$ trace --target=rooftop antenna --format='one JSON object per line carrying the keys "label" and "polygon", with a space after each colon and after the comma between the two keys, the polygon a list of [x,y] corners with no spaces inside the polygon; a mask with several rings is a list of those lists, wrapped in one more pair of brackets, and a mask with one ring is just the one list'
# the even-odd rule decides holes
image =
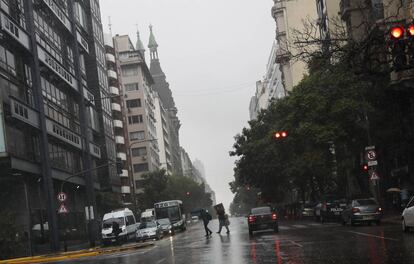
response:
{"label": "rooftop antenna", "polygon": [[111,16],[108,16],[108,25],[110,34],[112,35],[112,29]]}

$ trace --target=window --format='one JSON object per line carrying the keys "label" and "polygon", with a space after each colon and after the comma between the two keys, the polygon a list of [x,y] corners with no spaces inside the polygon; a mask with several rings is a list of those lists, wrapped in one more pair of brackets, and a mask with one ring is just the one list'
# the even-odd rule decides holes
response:
{"label": "window", "polygon": [[128,215],[126,218],[127,222],[126,221],[127,225],[128,226],[133,225],[135,224],[135,220],[133,216],[132,215]]}
{"label": "window", "polygon": [[145,132],[143,131],[138,131],[134,132],[131,132],[130,135],[130,140],[144,140],[145,138]]}
{"label": "window", "polygon": [[135,66],[126,66],[122,67],[122,75],[125,76],[137,76],[138,74],[138,68]]}
{"label": "window", "polygon": [[138,83],[132,83],[128,84],[125,84],[125,90],[128,91],[135,91],[139,89],[139,87]]}
{"label": "window", "polygon": [[142,115],[132,115],[134,116],[129,116],[128,119],[129,124],[136,124],[141,123],[143,122],[143,118]]}
{"label": "window", "polygon": [[134,164],[133,166],[135,174],[136,173],[147,171],[149,171],[149,168],[148,163],[143,163],[141,164]]}
{"label": "window", "polygon": [[141,147],[137,148],[132,148],[132,156],[134,157],[145,156],[147,155],[147,151],[146,147]]}
{"label": "window", "polygon": [[132,100],[127,100],[126,102],[127,108],[135,108],[140,107],[142,106],[141,101],[140,99],[134,99]]}
{"label": "window", "polygon": [[412,197],[411,201],[408,203],[407,208],[413,207],[414,205],[414,197]]}

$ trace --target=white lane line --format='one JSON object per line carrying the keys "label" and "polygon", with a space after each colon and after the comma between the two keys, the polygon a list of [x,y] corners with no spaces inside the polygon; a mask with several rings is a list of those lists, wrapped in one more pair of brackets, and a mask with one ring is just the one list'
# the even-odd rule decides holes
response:
{"label": "white lane line", "polygon": [[382,239],[394,241],[399,241],[398,239],[383,237],[384,236],[380,236],[364,233],[352,231],[344,231],[346,232],[355,234],[363,236],[372,237]]}
{"label": "white lane line", "polygon": [[290,243],[292,243],[292,244],[300,247],[303,248],[303,245],[300,244],[291,240],[290,239]]}
{"label": "white lane line", "polygon": [[288,230],[292,228],[285,226],[284,226],[279,226],[279,229],[282,230]]}
{"label": "white lane line", "polygon": [[317,223],[310,223],[307,225],[314,226],[320,226],[323,224]]}
{"label": "white lane line", "polygon": [[166,261],[166,258],[164,258],[160,260],[155,263],[159,264]]}
{"label": "white lane line", "polygon": [[308,226],[302,225],[292,225],[293,227],[298,228],[305,228]]}

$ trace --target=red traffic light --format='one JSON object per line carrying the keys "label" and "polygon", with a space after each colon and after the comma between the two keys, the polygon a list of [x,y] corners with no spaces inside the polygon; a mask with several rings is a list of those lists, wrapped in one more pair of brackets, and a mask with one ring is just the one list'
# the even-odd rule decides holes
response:
{"label": "red traffic light", "polygon": [[[399,26],[395,26],[390,29],[390,35],[392,39],[398,39],[396,40],[403,38],[404,36],[404,31],[403,27]],[[414,34],[414,31],[413,32]]]}
{"label": "red traffic light", "polygon": [[275,139],[286,138],[288,135],[289,134],[285,131],[281,131],[274,133],[274,137]]}
{"label": "red traffic light", "polygon": [[368,165],[363,165],[363,169],[364,171],[368,171]]}
{"label": "red traffic light", "polygon": [[281,136],[284,138],[288,136],[286,135],[288,135],[286,131],[282,131],[284,132],[281,132]]}
{"label": "red traffic light", "polygon": [[414,24],[412,24],[408,26],[407,31],[407,32],[410,37],[414,37]]}
{"label": "red traffic light", "polygon": [[276,133],[275,134],[275,138],[280,138],[281,136],[282,135],[278,132]]}

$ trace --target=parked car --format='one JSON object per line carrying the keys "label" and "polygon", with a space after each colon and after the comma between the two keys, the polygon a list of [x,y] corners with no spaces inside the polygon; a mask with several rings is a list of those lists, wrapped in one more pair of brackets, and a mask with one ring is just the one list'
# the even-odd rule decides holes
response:
{"label": "parked car", "polygon": [[118,236],[118,240],[126,242],[130,239],[133,239],[137,228],[137,223],[136,225],[135,217],[132,211],[126,208],[124,209],[115,210],[109,213],[107,213],[103,216],[102,225],[102,230],[101,232],[103,243],[106,244],[117,242],[115,235],[113,231],[113,223],[116,221],[121,231]]}
{"label": "parked car", "polygon": [[174,229],[173,231],[172,225],[169,219],[169,218],[158,219],[157,221],[161,227],[161,229],[164,235],[173,235],[174,233]]}
{"label": "parked car", "polygon": [[380,224],[382,215],[382,209],[374,198],[370,198],[368,199],[355,199],[349,202],[346,208],[342,213],[342,222],[345,226],[349,222],[352,226],[357,222],[363,222],[368,223],[374,222],[378,225]]}
{"label": "parked car", "polygon": [[321,201],[316,204],[314,211],[315,218],[319,221],[323,223],[329,221],[340,221],[342,212],[346,207],[346,200],[344,199],[340,199],[332,195],[327,195]]}
{"label": "parked car", "polygon": [[406,206],[402,214],[402,228],[404,232],[409,232],[413,227],[414,229],[414,195]]}
{"label": "parked car", "polygon": [[194,223],[198,222],[199,221],[199,217],[195,215],[191,217],[191,221]]}
{"label": "parked car", "polygon": [[144,242],[145,240],[150,239],[154,239],[158,240],[163,237],[163,232],[160,224],[155,221],[151,221],[147,222],[141,222],[140,226],[136,232],[136,240],[137,242],[142,241]]}
{"label": "parked car", "polygon": [[250,213],[247,218],[248,222],[249,234],[252,235],[254,231],[262,230],[271,229],[275,232],[278,232],[278,220],[277,213],[273,211],[270,207],[266,206],[267,207],[262,207],[252,208]]}
{"label": "parked car", "polygon": [[309,217],[313,217],[315,216],[314,211],[315,204],[309,203],[305,203],[302,207],[301,216],[304,217],[308,218]]}

